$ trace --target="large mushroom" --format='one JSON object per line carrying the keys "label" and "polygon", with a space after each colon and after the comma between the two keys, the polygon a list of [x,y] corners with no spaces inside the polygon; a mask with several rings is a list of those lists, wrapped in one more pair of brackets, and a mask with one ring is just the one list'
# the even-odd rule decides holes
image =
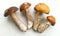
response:
{"label": "large mushroom", "polygon": [[38,30],[39,22],[40,22],[42,18],[42,14],[45,13],[45,14],[49,14],[50,10],[48,6],[46,4],[42,3],[38,3],[34,8],[34,9],[36,12],[35,11],[36,15],[34,21],[33,28],[36,32]]}
{"label": "large mushroom", "polygon": [[26,31],[27,29],[27,28],[17,17],[15,12],[19,9],[18,8],[14,6],[12,7],[11,7],[5,10],[4,16],[6,17],[6,16],[10,15],[10,16],[15,22],[22,31]]}
{"label": "large mushroom", "polygon": [[33,25],[33,20],[31,15],[29,11],[29,6],[30,8],[31,4],[27,2],[24,3],[20,6],[20,10],[25,17],[26,15],[27,23],[27,28],[30,29]]}

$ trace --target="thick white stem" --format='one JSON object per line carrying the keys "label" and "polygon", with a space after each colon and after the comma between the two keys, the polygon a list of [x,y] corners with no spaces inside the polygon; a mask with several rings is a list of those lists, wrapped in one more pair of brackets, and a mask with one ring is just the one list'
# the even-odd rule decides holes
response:
{"label": "thick white stem", "polygon": [[35,31],[42,32],[47,29],[50,25],[51,23],[46,19],[42,19],[42,12],[41,14],[38,12],[36,12],[36,15],[34,21],[33,28]]}
{"label": "thick white stem", "polygon": [[34,21],[33,28],[36,32],[37,30],[37,29],[42,18],[40,17],[43,16],[38,13],[40,12],[36,12],[35,18]]}
{"label": "thick white stem", "polygon": [[46,21],[42,20],[44,22],[41,22],[38,28],[38,32],[42,32],[41,33],[49,27],[51,23],[49,21],[45,20]]}
{"label": "thick white stem", "polygon": [[27,27],[17,18],[15,13],[13,13],[10,15],[15,22],[22,31],[26,31],[27,29]]}
{"label": "thick white stem", "polygon": [[33,25],[33,20],[31,15],[30,14],[29,10],[27,9],[26,8],[26,12],[27,24],[27,28],[30,29]]}

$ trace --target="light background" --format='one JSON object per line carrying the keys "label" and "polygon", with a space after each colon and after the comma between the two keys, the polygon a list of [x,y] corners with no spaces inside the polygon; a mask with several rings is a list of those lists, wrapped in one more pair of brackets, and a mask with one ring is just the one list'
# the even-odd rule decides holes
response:
{"label": "light background", "polygon": [[[58,0],[0,0],[0,36],[60,36],[60,1]],[[4,13],[5,9],[6,9],[12,6],[15,6],[19,8],[19,6],[24,2],[30,2],[32,5],[30,8],[31,15],[32,14],[34,14],[34,10],[33,7],[38,3],[42,3],[40,2],[47,4],[50,8],[50,14],[48,15],[53,15],[56,19],[56,25],[52,27],[51,25],[47,30],[46,30],[42,33],[34,32],[32,29],[27,31],[28,32],[21,32],[15,24],[11,19],[12,18],[4,17]],[[19,12],[19,10],[17,15],[19,16],[20,15]],[[21,18],[23,17],[18,17],[23,21]],[[32,15],[32,16],[33,16],[34,15]]]}

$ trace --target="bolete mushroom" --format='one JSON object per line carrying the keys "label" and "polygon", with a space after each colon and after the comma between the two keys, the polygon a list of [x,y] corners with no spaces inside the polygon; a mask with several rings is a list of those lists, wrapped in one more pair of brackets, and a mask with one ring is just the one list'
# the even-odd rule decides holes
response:
{"label": "bolete mushroom", "polygon": [[50,26],[50,25],[54,26],[56,22],[55,18],[52,16],[47,16],[47,19],[42,20],[42,21],[38,27],[38,32],[42,32]]}
{"label": "bolete mushroom", "polygon": [[42,18],[42,14],[45,13],[45,14],[49,14],[50,10],[48,6],[47,5],[43,3],[41,3],[37,4],[34,8],[34,9],[36,12],[35,11],[36,15],[34,21],[33,28],[36,32],[37,29],[39,24],[39,22]]}
{"label": "bolete mushroom", "polygon": [[15,13],[18,9],[18,8],[14,6],[12,7],[11,7],[5,10],[4,16],[6,17],[6,16],[10,15],[10,16],[15,22],[22,31],[26,31],[27,29],[27,28],[17,17]]}
{"label": "bolete mushroom", "polygon": [[52,26],[54,26],[56,22],[55,18],[52,16],[47,16],[47,20],[51,23]]}
{"label": "bolete mushroom", "polygon": [[32,5],[30,3],[26,2],[24,3],[20,6],[20,10],[23,14],[24,15],[25,14],[27,21],[27,28],[30,29],[33,25],[33,20],[31,14],[30,16],[29,7]]}

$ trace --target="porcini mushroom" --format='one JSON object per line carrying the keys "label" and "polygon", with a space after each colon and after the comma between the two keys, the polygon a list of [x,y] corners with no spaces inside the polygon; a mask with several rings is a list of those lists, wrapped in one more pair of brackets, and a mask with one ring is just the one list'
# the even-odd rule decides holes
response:
{"label": "porcini mushroom", "polygon": [[23,14],[24,15],[25,14],[27,21],[27,28],[30,29],[33,25],[33,20],[31,14],[30,16],[29,7],[32,5],[30,3],[26,2],[24,3],[20,6],[20,10]]}
{"label": "porcini mushroom", "polygon": [[[36,16],[35,16],[33,27],[34,30],[37,30],[39,24],[39,21],[42,19],[42,15],[44,12],[45,14],[49,14],[50,10],[49,7],[45,4],[44,3],[39,3],[39,4],[37,4],[34,8],[35,11],[36,11]],[[40,20],[39,20],[40,19]],[[39,21],[38,21],[39,20]]]}
{"label": "porcini mushroom", "polygon": [[12,7],[11,7],[6,10],[5,11],[4,15],[5,17],[9,15],[10,15],[10,16],[15,22],[22,31],[26,31],[27,29],[27,28],[17,17],[15,13],[18,9],[18,8],[14,6]]}

